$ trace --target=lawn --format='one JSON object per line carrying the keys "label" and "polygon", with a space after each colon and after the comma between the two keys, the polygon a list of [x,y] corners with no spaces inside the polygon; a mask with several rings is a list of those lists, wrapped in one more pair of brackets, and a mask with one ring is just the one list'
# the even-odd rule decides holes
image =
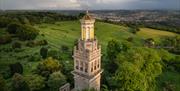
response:
{"label": "lawn", "polygon": [[[40,30],[41,35],[46,35],[43,37],[44,36],[40,36],[36,39],[43,39],[41,38],[48,40],[49,44],[53,47],[55,48],[59,48],[63,45],[66,45],[70,47],[70,49],[72,49],[76,40],[80,38],[80,25],[79,21],[66,21],[64,22],[58,22],[54,24],[42,24],[35,26],[38,30]],[[95,34],[103,48],[103,52],[109,40],[115,39],[121,41],[122,41],[130,37],[132,37],[136,40],[132,41],[138,44],[141,41],[139,41],[141,38],[127,31],[129,29],[126,27],[124,27],[116,25],[106,23],[98,22],[95,25]]]}
{"label": "lawn", "polygon": [[[133,46],[142,46],[142,39],[147,38],[153,38],[159,40],[161,37],[166,36],[175,36],[176,34],[174,33],[163,31],[146,28],[141,28],[140,31],[135,34],[128,32],[129,28],[112,24],[100,22],[96,22],[95,27],[95,34],[97,38],[102,46],[103,54],[105,54],[105,52],[108,41],[115,39],[119,41],[124,41],[131,37],[133,38],[132,42]],[[35,39],[38,40],[42,40],[44,39],[48,41],[48,44],[51,49],[60,50],[61,46],[64,45],[68,46],[71,52],[74,45],[74,43],[79,37],[80,39],[80,25],[79,21],[64,21],[62,22],[57,22],[54,24],[44,24],[46,23],[35,25],[34,27],[39,30],[40,30],[40,35]],[[30,48],[25,46],[27,41],[23,42],[22,43],[22,48],[16,52],[14,51],[16,50],[8,51],[9,52],[3,50],[11,49],[12,43],[7,44],[3,45],[0,45],[0,72],[4,72],[6,68],[8,68],[9,64],[17,62],[21,62],[23,65],[24,69],[24,73],[25,75],[32,74],[32,70],[36,68],[36,67],[40,61],[30,62],[28,60],[29,56],[34,55],[40,55],[39,51],[42,46],[38,46]],[[161,88],[160,84],[164,81],[170,81],[174,84],[176,84],[176,89],[178,89],[177,91],[180,89],[178,86],[180,81],[180,77],[179,73],[173,72],[165,72],[160,76],[159,85]],[[0,29],[0,35],[6,34],[7,33],[3,30],[5,29]],[[68,61],[70,60],[67,59],[63,60],[62,61],[70,62]]]}
{"label": "lawn", "polygon": [[[142,44],[142,38],[148,38],[152,37],[154,38],[158,38],[162,36],[172,36],[176,35],[174,33],[157,30],[146,28],[141,28],[141,32],[140,30],[136,35],[132,33],[128,32],[129,28],[121,26],[111,24],[107,23],[100,22],[96,22],[95,25],[95,34],[99,42],[102,46],[103,53],[105,53],[106,47],[109,40],[115,39],[119,41],[123,41],[131,37],[133,38],[132,44],[133,44],[136,46],[141,46]],[[80,39],[80,22],[78,21],[64,21],[62,22],[57,22],[54,24],[48,24],[42,23],[44,24],[38,24],[35,26],[34,27],[39,30],[40,30],[40,34],[36,39],[36,40],[40,40],[44,39],[48,41],[49,46],[53,49],[58,50],[60,50],[61,46],[64,45],[68,46],[71,51],[74,45],[74,43],[79,37]],[[34,54],[38,54],[39,56],[39,51],[41,47],[41,46],[34,47],[30,48],[31,47],[26,47],[25,45],[27,41],[21,43],[23,44],[22,48],[19,52],[15,52],[13,51],[7,52],[1,51],[0,54],[0,71],[1,71],[9,65],[10,63],[21,62],[24,64],[26,64],[25,67],[28,70],[32,70],[26,67],[26,65],[30,64],[36,64],[36,62],[34,63],[29,63],[27,62],[28,58],[27,56],[30,56]],[[0,50],[7,50],[10,48],[11,48],[12,43],[11,43],[4,45],[0,45]],[[1,31],[1,35],[6,33],[4,29],[0,29]],[[24,72],[27,73],[31,71],[29,71],[28,72]]]}
{"label": "lawn", "polygon": [[143,38],[152,38],[158,41],[159,41],[160,38],[167,36],[175,36],[178,34],[166,31],[159,30],[147,28],[140,28],[140,31],[137,32],[137,35],[142,37]]}
{"label": "lawn", "polygon": [[157,83],[158,82],[157,88],[158,86],[158,91],[162,91],[163,90],[162,87],[164,87],[165,82],[171,84],[174,89],[175,87],[175,91],[180,91],[180,74],[178,72],[174,71],[165,71],[167,72],[163,72],[158,79]]}

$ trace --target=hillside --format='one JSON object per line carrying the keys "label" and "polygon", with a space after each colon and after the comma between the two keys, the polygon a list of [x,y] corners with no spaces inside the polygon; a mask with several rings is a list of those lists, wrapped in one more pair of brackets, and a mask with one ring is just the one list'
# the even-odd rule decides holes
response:
{"label": "hillside", "polygon": [[[69,47],[71,52],[74,45],[74,43],[79,37],[80,39],[80,25],[79,21],[65,21],[63,22],[57,22],[54,24],[41,24],[34,26],[36,29],[40,30],[40,34],[36,39],[36,40],[40,40],[44,39],[48,41],[49,46],[53,49],[58,50],[60,49],[62,45],[65,45]],[[107,23],[100,22],[96,22],[95,33],[99,41],[102,46],[103,54],[106,49],[107,44],[109,40],[115,39],[120,41],[124,41],[128,39],[129,37],[133,37],[133,39],[132,43],[137,46],[141,46],[142,44],[142,39],[151,37],[156,38],[162,37],[163,36],[167,36],[171,35],[171,36],[175,35],[174,33],[156,30],[146,28],[142,28],[140,32],[137,33],[137,35],[135,35],[129,32],[127,27],[120,26]],[[27,41],[21,43],[23,44],[22,50],[16,53],[12,52],[7,52],[1,51],[0,56],[1,60],[0,61],[0,68],[3,68],[8,66],[8,64],[16,62],[21,62],[25,64],[26,64],[27,59],[28,60],[26,56],[29,56],[35,54],[35,53],[39,55],[39,51],[41,47],[42,46],[32,47],[34,48],[26,47],[25,44]],[[9,48],[11,48],[11,44],[1,45],[0,48],[1,50],[5,50]],[[4,29],[2,29],[1,34],[3,34],[5,33]],[[15,42],[18,39],[14,39]],[[4,69],[0,70],[1,71]]]}
{"label": "hillside", "polygon": [[[125,41],[129,38],[133,38],[132,42],[131,40],[132,45],[137,47],[143,45],[143,39],[149,38],[153,38],[159,40],[161,36],[162,37],[167,36],[175,36],[176,34],[169,32],[168,32],[157,30],[146,28],[141,28],[139,32],[135,34],[128,32],[129,28],[127,27],[120,26],[107,23],[100,22],[96,22],[95,29],[95,34],[99,41],[102,46],[103,54],[105,54],[107,44],[109,40],[115,39],[119,41]],[[59,51],[62,45],[63,47],[64,45],[68,47],[71,54],[75,41],[79,38],[80,38],[80,25],[79,21],[64,21],[62,22],[57,22],[54,24],[45,24],[45,23],[34,26],[36,29],[40,30],[40,35],[34,40],[44,40],[44,39],[48,41],[48,46],[51,50],[55,50]],[[14,41],[19,41],[18,39],[14,38],[12,43],[6,44],[4,45],[0,45],[0,72],[3,73],[8,70],[8,65],[12,63],[19,62],[23,64],[24,70],[24,75],[28,75],[33,73],[32,72],[36,67],[40,61],[29,61],[29,58],[33,55],[40,56],[39,52],[41,47],[43,46],[27,47],[26,44],[29,41],[20,41],[22,44],[22,48],[19,50],[10,50]],[[71,56],[69,56],[61,54],[61,55],[65,56],[62,61],[66,62],[68,66],[72,67],[72,63],[73,63]],[[162,77],[169,76],[168,79],[163,78],[163,82],[165,80],[169,80],[171,81],[174,76],[170,74],[163,74]],[[2,35],[6,33],[4,29],[0,29],[1,31],[0,35]],[[177,73],[171,73],[173,74],[180,75]],[[177,79],[177,84],[176,86],[179,84]]]}

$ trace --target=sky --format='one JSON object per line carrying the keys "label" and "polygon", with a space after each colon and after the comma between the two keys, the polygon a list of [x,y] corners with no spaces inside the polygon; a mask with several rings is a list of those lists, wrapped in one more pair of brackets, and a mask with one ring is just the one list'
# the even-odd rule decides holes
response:
{"label": "sky", "polygon": [[18,9],[19,10],[23,9],[24,10],[28,9],[32,10],[36,9],[37,10],[99,10],[108,9],[112,10],[123,9],[129,10],[128,9],[132,10],[133,9],[161,9],[180,10],[180,0],[0,0],[0,9],[5,10],[14,10]]}

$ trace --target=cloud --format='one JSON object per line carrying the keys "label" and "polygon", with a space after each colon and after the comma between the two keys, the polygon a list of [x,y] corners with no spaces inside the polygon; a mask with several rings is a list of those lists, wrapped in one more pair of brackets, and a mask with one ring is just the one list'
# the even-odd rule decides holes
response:
{"label": "cloud", "polygon": [[179,11],[180,7],[180,1],[178,0],[0,0],[0,9],[57,9],[61,10],[68,9],[68,10],[73,9],[97,9],[95,10],[100,9],[178,9]]}

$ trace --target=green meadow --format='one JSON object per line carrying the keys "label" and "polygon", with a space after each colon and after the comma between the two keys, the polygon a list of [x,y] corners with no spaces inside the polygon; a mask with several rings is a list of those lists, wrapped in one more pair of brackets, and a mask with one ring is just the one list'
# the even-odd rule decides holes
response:
{"label": "green meadow", "polygon": [[[143,44],[143,39],[149,38],[153,38],[158,40],[162,37],[167,36],[175,36],[176,34],[174,33],[163,31],[146,28],[141,28],[140,31],[135,34],[128,32],[129,28],[127,27],[115,25],[107,23],[100,22],[96,22],[95,27],[95,34],[99,42],[102,46],[103,54],[105,54],[107,44],[109,40],[115,39],[119,41],[125,41],[129,38],[131,37],[133,38],[132,43],[134,46],[142,46]],[[57,22],[54,24],[44,24],[46,23],[35,25],[34,27],[39,30],[40,30],[40,33],[36,39],[36,40],[40,40],[44,39],[48,41],[48,45],[51,49],[56,50],[60,50],[61,46],[65,45],[69,47],[70,51],[72,51],[75,42],[79,37],[80,39],[80,22],[78,21],[64,21],[62,22]],[[20,41],[22,44],[22,48],[19,50],[14,50],[9,52],[8,49],[12,47],[12,43],[7,44],[3,45],[0,45],[0,72],[6,71],[8,67],[9,64],[17,62],[21,62],[23,64],[24,70],[24,75],[32,74],[32,70],[36,68],[36,67],[40,61],[30,62],[28,61],[28,57],[32,55],[40,55],[39,52],[42,47],[42,46],[31,47],[27,47],[26,44],[29,41]],[[160,85],[162,81],[171,81],[175,83],[178,90],[179,89],[180,89],[178,86],[180,86],[180,77],[178,73],[172,72],[167,72],[162,74],[159,83]],[[0,35],[6,34],[5,30],[4,29],[0,29]],[[20,40],[14,38],[13,41],[18,41]],[[72,59],[67,59],[68,61],[72,61]],[[6,51],[1,51],[4,50]]]}

